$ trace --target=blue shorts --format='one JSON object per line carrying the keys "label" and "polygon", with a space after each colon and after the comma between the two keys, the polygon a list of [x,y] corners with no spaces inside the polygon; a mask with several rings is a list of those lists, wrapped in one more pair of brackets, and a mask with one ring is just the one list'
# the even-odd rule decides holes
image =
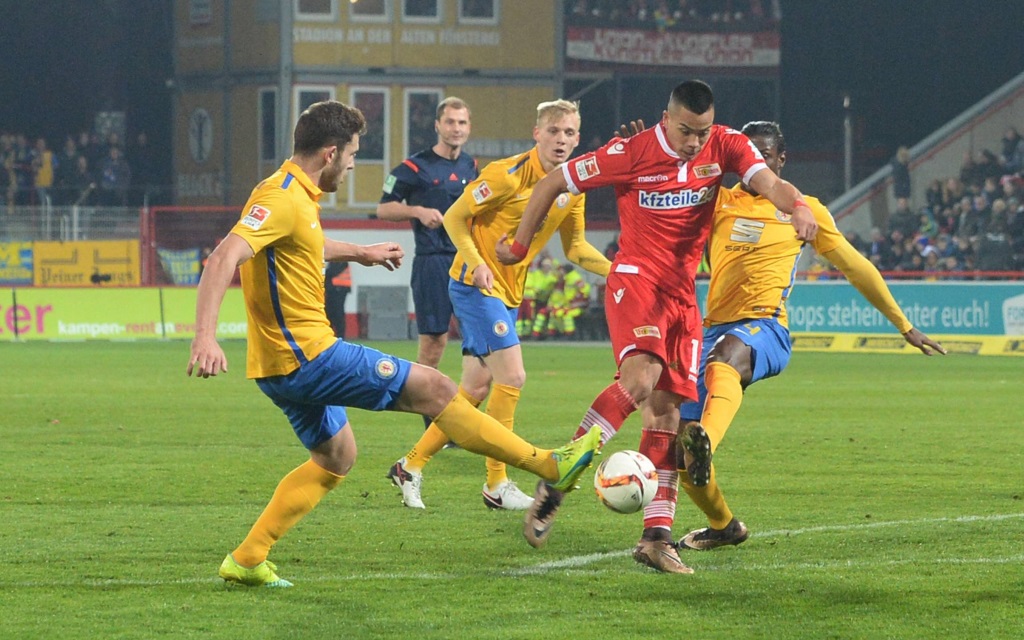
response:
{"label": "blue shorts", "polygon": [[684,403],[680,409],[680,417],[684,420],[700,420],[707,392],[705,384],[705,370],[708,357],[718,340],[725,335],[735,336],[751,348],[752,370],[751,384],[760,380],[775,376],[782,372],[788,364],[791,353],[791,342],[788,330],[775,319],[767,319],[747,320],[713,326],[704,330],[703,344],[698,382],[698,402]]}
{"label": "blue shorts", "polygon": [[516,329],[518,308],[510,309],[499,298],[485,295],[479,288],[449,279],[449,293],[463,339],[462,347],[463,355],[482,357],[496,351],[520,344]]}
{"label": "blue shorts", "polygon": [[448,292],[449,271],[454,259],[454,254],[427,254],[413,258],[411,284],[418,334],[447,334],[453,311],[452,305]]}
{"label": "blue shorts", "polygon": [[346,406],[375,411],[389,410],[395,403],[405,384],[411,369],[410,362],[367,347],[340,340],[310,361],[288,375],[267,377],[255,380],[258,386],[287,416],[296,434],[307,449],[312,449],[336,435],[347,423]]}

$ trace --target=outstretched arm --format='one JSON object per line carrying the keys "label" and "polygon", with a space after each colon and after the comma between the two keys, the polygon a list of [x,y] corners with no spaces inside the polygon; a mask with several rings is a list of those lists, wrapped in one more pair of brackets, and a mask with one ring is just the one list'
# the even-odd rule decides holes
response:
{"label": "outstretched arm", "polygon": [[877,269],[869,260],[865,258],[844,238],[835,248],[822,254],[842,272],[853,286],[901,332],[907,342],[927,355],[933,355],[933,351],[945,356],[946,350],[941,345],[913,327],[898,305]]}
{"label": "outstretched arm", "polygon": [[502,236],[497,243],[496,252],[498,260],[504,264],[515,264],[521,262],[526,256],[533,238],[543,222],[544,217],[551,207],[560,193],[567,191],[568,185],[560,168],[556,168],[545,176],[535,185],[524,212],[512,245],[506,243],[506,236]]}
{"label": "outstretched arm", "polygon": [[812,241],[817,233],[818,225],[811,210],[806,203],[801,193],[790,183],[780,178],[769,169],[765,167],[752,176],[749,182],[749,186],[776,206],[779,210],[792,216],[792,224],[799,240]]}
{"label": "outstretched arm", "polygon": [[386,242],[367,245],[359,245],[325,238],[324,253],[324,259],[329,262],[348,261],[356,262],[364,266],[382,266],[391,272],[399,267],[404,256],[404,252],[397,242]]}
{"label": "outstretched arm", "polygon": [[207,378],[227,371],[227,362],[225,354],[217,342],[215,335],[220,306],[233,277],[236,268],[253,257],[254,253],[247,241],[231,232],[214,250],[209,256],[197,289],[195,336],[191,344],[191,352],[186,372],[189,377],[195,372],[197,377]]}

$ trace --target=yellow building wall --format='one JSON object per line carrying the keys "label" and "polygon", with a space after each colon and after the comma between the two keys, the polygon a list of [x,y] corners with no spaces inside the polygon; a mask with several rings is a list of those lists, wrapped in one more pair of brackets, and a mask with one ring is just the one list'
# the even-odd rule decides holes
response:
{"label": "yellow building wall", "polygon": [[180,74],[213,70],[222,68],[224,63],[224,3],[212,1],[208,3],[209,15],[197,15],[191,2],[179,0],[174,3],[174,20],[176,71]]}
{"label": "yellow building wall", "polygon": [[237,70],[264,69],[276,70],[278,66],[280,48],[279,21],[258,21],[254,19],[254,0],[239,1],[235,0],[231,6],[231,47],[232,68]]}
{"label": "yellow building wall", "polygon": [[547,0],[513,0],[499,3],[499,19],[496,25],[460,24],[458,18],[458,0],[440,0],[442,19],[438,24],[402,22],[400,1],[393,2],[391,23],[360,22],[351,19],[349,2],[339,2],[338,20],[334,22],[296,20],[294,53],[296,65],[342,65],[370,67],[549,70],[554,66],[554,30],[551,26],[555,18],[556,4]]}
{"label": "yellow building wall", "polygon": [[194,91],[179,95],[177,103],[177,116],[175,124],[174,148],[175,168],[175,193],[179,201],[191,205],[223,205],[224,181],[223,171],[224,163],[224,136],[223,97],[219,91]]}

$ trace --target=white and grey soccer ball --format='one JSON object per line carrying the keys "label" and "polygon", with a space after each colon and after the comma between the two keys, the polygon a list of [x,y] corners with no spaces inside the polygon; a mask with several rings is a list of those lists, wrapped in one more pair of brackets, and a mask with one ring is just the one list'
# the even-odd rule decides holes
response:
{"label": "white and grey soccer ball", "polygon": [[613,453],[600,463],[594,475],[594,485],[598,497],[604,505],[613,511],[625,514],[636,512],[648,505],[653,499],[658,486],[658,476],[654,465],[647,457],[636,451],[626,450]]}

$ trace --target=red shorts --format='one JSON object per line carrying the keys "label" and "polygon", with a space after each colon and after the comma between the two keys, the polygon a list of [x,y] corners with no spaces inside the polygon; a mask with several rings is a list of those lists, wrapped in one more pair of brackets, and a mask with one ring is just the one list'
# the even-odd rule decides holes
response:
{"label": "red shorts", "polygon": [[605,309],[609,332],[617,366],[633,352],[647,352],[659,358],[665,366],[655,388],[677,394],[690,401],[698,400],[697,384],[703,332],[701,315],[696,301],[684,301],[659,289],[637,275],[612,272],[607,279]]}

